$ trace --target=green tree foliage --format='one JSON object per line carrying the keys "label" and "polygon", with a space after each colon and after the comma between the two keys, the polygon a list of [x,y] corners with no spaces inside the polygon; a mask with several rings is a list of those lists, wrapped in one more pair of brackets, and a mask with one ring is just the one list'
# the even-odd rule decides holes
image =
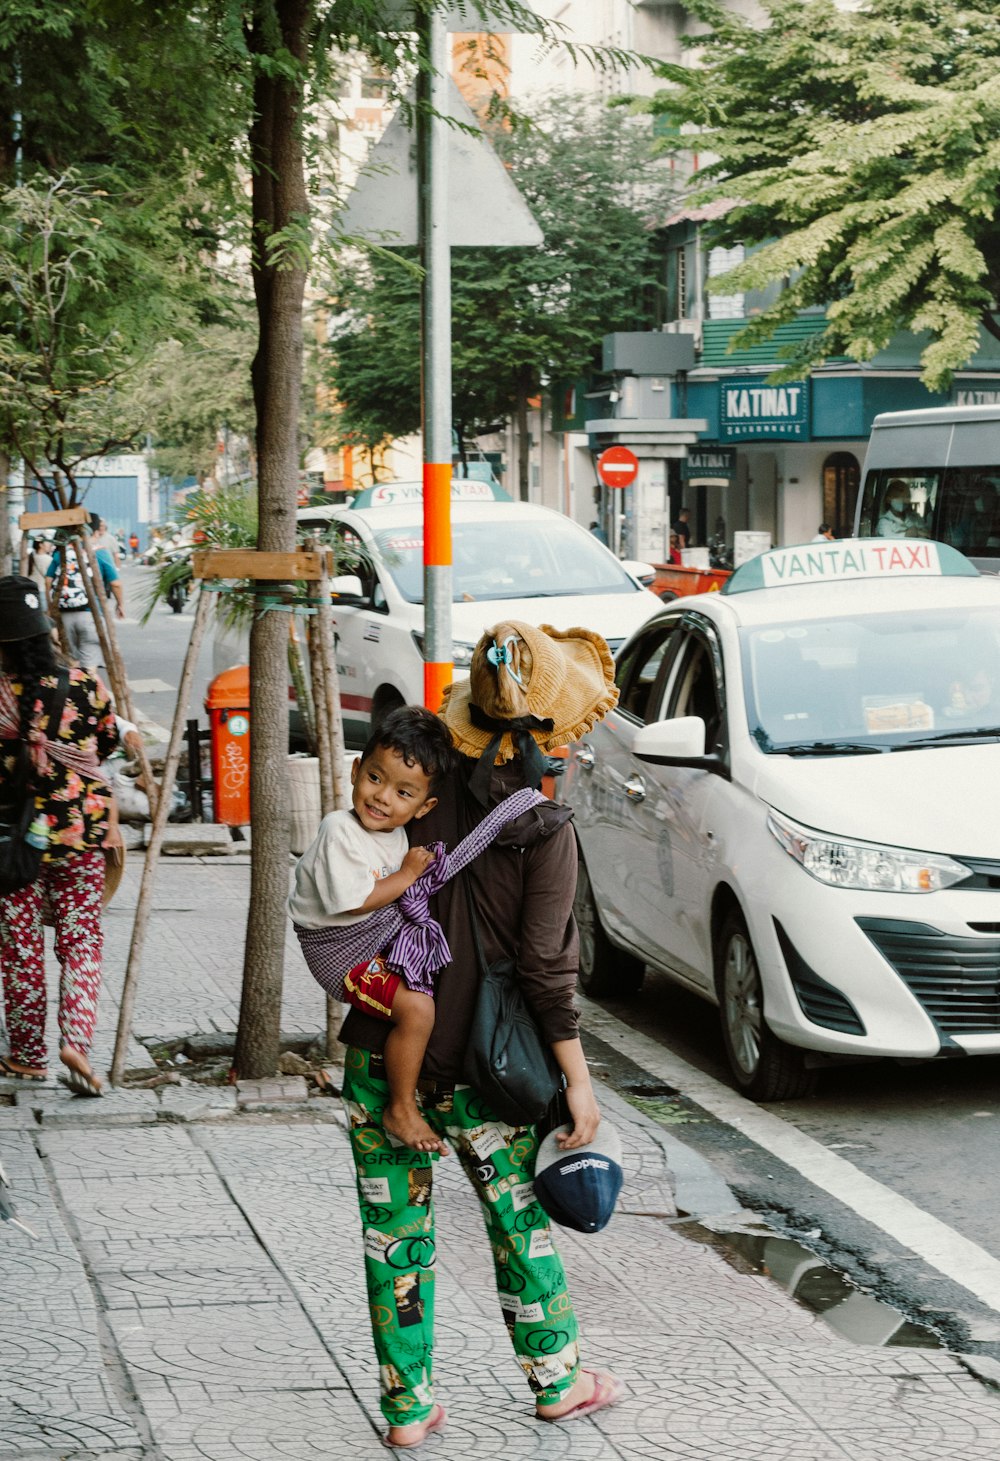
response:
{"label": "green tree foliage", "polygon": [[28,0],[0,0],[0,451],[20,455],[39,480],[56,466],[77,498],[73,466],[85,457],[130,446],[148,432],[141,376],[166,341],[192,340],[233,309],[234,292],[216,264],[220,239],[242,205],[234,149],[239,101],[246,91],[230,63],[240,39],[212,7],[169,6],[146,0],[74,0],[54,5]]}
{"label": "green tree foliage", "polygon": [[698,130],[697,149],[712,158],[699,177],[711,186],[701,197],[728,197],[735,203],[714,233],[718,243],[751,245],[753,253],[713,285],[726,292],[786,283],[776,302],[736,337],[736,347],[763,340],[803,307],[826,306],[826,324],[791,356],[783,378],[792,378],[835,354],[868,360],[903,329],[931,337],[922,355],[923,377],[929,388],[941,390],[977,350],[981,325],[1000,338],[993,313],[1000,290],[1000,14],[988,0],[868,0],[858,8],[842,9],[828,0],[761,0],[767,24],[755,27],[714,0],[687,0],[709,31],[692,42],[699,49],[697,66],[664,65],[660,73],[669,84],[651,103],[652,110]]}
{"label": "green tree foliage", "polygon": [[155,343],[186,327],[192,333],[200,290],[187,271],[171,269],[173,233],[183,231],[183,218],[165,208],[129,216],[120,199],[67,173],[52,180],[37,172],[29,182],[0,191],[0,439],[12,446],[39,482],[54,467],[63,474],[75,502],[75,467],[84,458],[129,447],[148,430],[149,411],[140,386]]}
{"label": "green tree foliage", "polygon": [[[497,131],[491,138],[544,233],[544,243],[538,248],[453,249],[453,417],[463,432],[507,419],[551,380],[581,375],[593,366],[603,333],[644,326],[646,295],[656,281],[656,253],[650,225],[664,217],[674,197],[669,171],[652,163],[649,129],[621,111],[596,110],[581,98],[567,98],[528,114],[527,124]],[[419,427],[419,274],[412,251],[399,250],[400,260],[383,253],[356,260],[330,298],[335,322],[331,332],[327,377],[341,406],[331,423],[340,439],[374,448]]]}
{"label": "green tree foliage", "polygon": [[179,483],[191,475],[203,480],[211,476],[218,459],[218,440],[221,432],[241,440],[253,440],[254,414],[250,378],[250,363],[254,348],[254,336],[246,311],[234,312],[232,323],[204,326],[193,341],[166,340],[142,370],[135,394],[141,417],[154,443],[154,465],[159,473]]}

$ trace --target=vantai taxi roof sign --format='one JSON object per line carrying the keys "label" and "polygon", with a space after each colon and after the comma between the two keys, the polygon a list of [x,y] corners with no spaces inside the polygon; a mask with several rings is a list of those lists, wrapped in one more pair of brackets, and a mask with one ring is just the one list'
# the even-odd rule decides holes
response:
{"label": "vantai taxi roof sign", "polygon": [[846,580],[954,576],[978,576],[978,571],[968,559],[948,545],[923,540],[870,538],[828,542],[775,549],[760,555],[739,568],[723,587],[723,593],[730,594],[759,589],[842,582]]}

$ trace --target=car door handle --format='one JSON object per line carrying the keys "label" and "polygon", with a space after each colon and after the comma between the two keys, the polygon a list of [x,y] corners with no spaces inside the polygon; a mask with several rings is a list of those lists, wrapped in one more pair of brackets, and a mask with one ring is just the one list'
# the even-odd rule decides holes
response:
{"label": "car door handle", "polygon": [[637,776],[633,776],[624,782],[623,787],[624,794],[630,801],[639,802],[646,798],[646,790],[643,780]]}
{"label": "car door handle", "polygon": [[593,768],[595,763],[595,755],[592,749],[588,745],[584,745],[576,750],[575,757],[577,764],[581,767],[588,770]]}

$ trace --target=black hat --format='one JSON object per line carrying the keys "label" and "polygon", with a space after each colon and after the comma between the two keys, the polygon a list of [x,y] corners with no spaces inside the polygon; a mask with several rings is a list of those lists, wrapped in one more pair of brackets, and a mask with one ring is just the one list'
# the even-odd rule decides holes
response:
{"label": "black hat", "polygon": [[33,580],[19,575],[0,576],[0,642],[16,642],[47,633],[51,630],[52,624],[43,608],[41,591]]}
{"label": "black hat", "polygon": [[537,1153],[534,1181],[535,1194],[541,1206],[557,1223],[581,1232],[598,1232],[610,1222],[623,1182],[621,1138],[607,1120],[602,1120],[593,1139],[583,1147],[564,1149],[558,1146],[557,1137],[571,1131],[569,1126],[559,1127],[544,1138]]}

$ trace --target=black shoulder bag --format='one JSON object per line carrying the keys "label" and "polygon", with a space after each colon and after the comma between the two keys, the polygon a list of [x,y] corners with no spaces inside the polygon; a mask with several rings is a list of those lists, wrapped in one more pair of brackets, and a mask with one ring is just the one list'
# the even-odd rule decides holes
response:
{"label": "black shoulder bag", "polygon": [[464,1064],[463,1078],[475,1089],[502,1120],[518,1126],[539,1123],[562,1088],[563,1076],[549,1046],[543,1039],[517,982],[513,960],[502,959],[488,966],[482,946],[470,883],[463,876],[480,975],[480,984]]}
{"label": "black shoulder bag", "polygon": [[[11,802],[0,806],[0,896],[5,896],[26,887],[39,876],[45,847],[38,847],[28,840],[30,828],[35,816],[35,793],[30,774],[30,759],[27,746],[22,743],[19,748],[19,763],[10,792]],[[45,720],[46,735],[54,725],[58,733],[69,688],[69,674],[60,670],[57,686]]]}

